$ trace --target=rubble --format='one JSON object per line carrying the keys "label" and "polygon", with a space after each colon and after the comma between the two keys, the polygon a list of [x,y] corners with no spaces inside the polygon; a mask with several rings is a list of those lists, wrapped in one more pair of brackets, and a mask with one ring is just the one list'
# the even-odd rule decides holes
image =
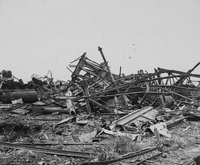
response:
{"label": "rubble", "polygon": [[[199,82],[200,74],[191,74],[200,64],[199,62],[191,69],[185,72],[169,69],[159,68],[155,68],[153,73],[149,73],[140,69],[137,73],[126,76],[121,73],[121,67],[119,75],[112,73],[104,54],[102,48],[98,48],[104,62],[98,63],[88,58],[85,53],[74,61],[70,63],[69,67],[74,68],[74,71],[68,68],[71,73],[71,80],[66,81],[54,81],[50,70],[45,77],[34,74],[31,77],[31,81],[26,84],[21,80],[12,75],[12,71],[6,70],[0,71],[0,82],[1,86],[0,93],[0,109],[2,113],[8,113],[14,115],[32,115],[36,118],[28,120],[33,120],[43,122],[53,122],[51,131],[60,136],[68,136],[72,137],[72,132],[65,132],[76,126],[83,131],[82,134],[78,134],[76,138],[87,145],[98,141],[98,143],[107,139],[115,137],[127,137],[134,141],[142,142],[144,138],[152,137],[156,134],[160,135],[164,138],[172,139],[173,135],[168,131],[178,124],[186,120],[190,121],[192,120],[199,121],[200,117],[200,91]],[[73,157],[78,157],[77,154],[67,154],[62,151],[40,148],[29,147],[23,144],[33,144],[25,142],[21,144],[15,144],[0,141],[0,145],[4,147],[21,149],[21,148],[40,152]],[[107,164],[134,157],[158,149],[158,145],[155,147],[142,149],[138,152],[130,153],[118,157],[112,160],[106,160],[102,162],[98,160],[95,162],[90,161],[82,164],[98,164],[102,163]],[[50,114],[52,116],[65,116],[58,119],[47,119],[44,117]],[[46,137],[45,143],[35,142],[35,144],[54,144]],[[93,158],[98,155],[93,154],[83,155],[79,157]],[[193,127],[187,125],[183,132],[186,132]],[[82,130],[81,127],[86,127],[90,127],[90,131]],[[144,158],[139,164],[153,157],[152,155],[148,158]],[[44,118],[37,118],[34,116],[43,116]],[[155,157],[163,153],[157,153]],[[63,145],[68,142],[62,142]],[[74,65],[75,61],[78,64]]]}

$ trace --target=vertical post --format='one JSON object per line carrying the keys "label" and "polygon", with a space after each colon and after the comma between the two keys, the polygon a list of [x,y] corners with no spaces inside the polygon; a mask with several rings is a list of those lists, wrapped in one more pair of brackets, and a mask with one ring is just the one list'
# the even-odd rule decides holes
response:
{"label": "vertical post", "polygon": [[121,75],[121,71],[122,69],[120,65],[119,77],[120,79]]}
{"label": "vertical post", "polygon": [[91,108],[89,102],[89,93],[88,84],[86,80],[82,80],[81,83],[80,83],[83,90],[84,96],[86,96],[85,100],[88,112],[91,113]]}
{"label": "vertical post", "polygon": [[113,84],[114,85],[115,85],[115,81],[112,73],[111,72],[107,62],[104,55],[102,51],[102,48],[100,47],[98,47],[98,51],[99,50],[101,54],[105,64],[110,75],[111,80]]}
{"label": "vertical post", "polygon": [[[107,62],[104,55],[101,47],[98,47],[98,51],[99,50],[101,54],[105,64],[107,68],[110,75],[111,81],[114,86],[116,85],[115,82],[113,75],[111,72]],[[124,95],[122,95],[122,98],[126,108],[127,106],[128,108],[128,104],[127,103]],[[120,92],[119,89],[118,91]]]}

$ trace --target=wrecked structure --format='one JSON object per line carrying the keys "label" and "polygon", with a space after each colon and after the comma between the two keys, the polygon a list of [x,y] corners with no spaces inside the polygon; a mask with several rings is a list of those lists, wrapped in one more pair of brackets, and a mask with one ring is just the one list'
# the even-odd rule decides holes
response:
{"label": "wrecked structure", "polygon": [[[161,68],[155,68],[153,73],[149,73],[140,69],[136,74],[132,74],[127,76],[121,74],[117,75],[112,73],[104,55],[102,48],[98,48],[103,60],[103,63],[98,63],[88,58],[85,53],[77,59],[72,62],[69,67],[74,68],[74,71],[68,68],[72,73],[70,81],[64,82],[62,81],[54,82],[52,76],[48,76],[42,77],[35,74],[32,77],[32,81],[25,85],[21,80],[15,81],[11,71],[2,71],[2,75],[0,79],[1,83],[0,99],[1,103],[0,108],[6,111],[13,112],[18,114],[37,113],[41,114],[56,113],[64,113],[69,114],[69,117],[58,122],[54,127],[71,121],[77,117],[75,123],[84,125],[89,122],[89,118],[99,116],[94,122],[95,130],[87,134],[80,135],[79,139],[82,143],[87,142],[87,143],[100,142],[104,137],[103,135],[118,137],[118,136],[127,137],[134,141],[139,141],[147,134],[156,135],[157,139],[156,146],[144,149],[136,152],[128,153],[112,160],[86,162],[82,164],[108,164],[122,160],[131,158],[148,153],[154,150],[159,150],[162,145],[159,140],[160,135],[171,139],[171,135],[168,129],[172,127],[177,123],[181,122],[186,119],[196,118],[200,118],[199,106],[200,92],[199,81],[193,81],[194,78],[198,80],[200,78],[200,74],[191,74],[198,67],[200,63],[198,63],[191,69],[186,72]],[[7,147],[19,149],[28,149],[41,152],[68,156],[72,157],[95,158],[95,155],[87,152],[83,153],[68,151],[61,151],[48,149],[36,148],[25,145],[4,143],[0,141],[0,145]],[[81,114],[85,114],[84,118],[77,118]],[[77,64],[73,65],[75,61]]]}

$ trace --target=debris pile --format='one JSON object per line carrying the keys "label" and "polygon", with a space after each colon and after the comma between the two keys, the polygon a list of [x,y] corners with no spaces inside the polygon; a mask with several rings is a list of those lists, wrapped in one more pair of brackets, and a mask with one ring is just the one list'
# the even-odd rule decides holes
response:
{"label": "debris pile", "polygon": [[[200,90],[199,83],[200,74],[191,74],[198,67],[200,63],[198,63],[191,69],[186,72],[161,68],[155,68],[153,74],[143,70],[139,70],[136,74],[132,74],[127,76],[121,73],[121,67],[119,75],[113,74],[104,55],[102,48],[98,48],[103,60],[103,63],[98,63],[88,58],[85,53],[70,64],[68,69],[72,72],[70,81],[53,81],[52,73],[50,71],[46,76],[42,77],[35,74],[31,77],[32,80],[25,85],[22,80],[12,75],[12,71],[2,71],[0,75],[1,90],[0,91],[0,109],[5,113],[24,114],[33,114],[39,116],[50,114],[62,114],[66,115],[62,120],[56,121],[52,125],[52,130],[57,129],[64,124],[68,124],[67,127],[72,127],[69,123],[81,126],[91,126],[92,130],[81,134],[77,136],[79,143],[76,145],[90,145],[103,144],[108,139],[122,137],[131,139],[133,143],[138,142],[142,142],[144,138],[150,138],[155,134],[157,138],[155,145],[135,151],[122,154],[110,159],[104,158],[103,160],[97,159],[97,154],[91,152],[44,148],[32,146],[28,143],[13,143],[0,141],[0,146],[16,149],[26,149],[47,154],[62,155],[70,157],[89,158],[84,164],[108,164],[136,157],[140,155],[144,156],[147,153],[157,150],[156,156],[162,155],[162,146],[164,145],[160,140],[160,136],[170,140],[172,136],[170,129],[180,123],[186,120],[200,120]],[[144,158],[144,160],[136,163],[139,164],[149,159]],[[48,145],[47,141],[39,145]],[[39,143],[34,142],[30,144],[38,145]],[[70,68],[74,68],[73,72]],[[78,64],[74,65],[75,61]],[[62,136],[64,131],[61,131]]]}

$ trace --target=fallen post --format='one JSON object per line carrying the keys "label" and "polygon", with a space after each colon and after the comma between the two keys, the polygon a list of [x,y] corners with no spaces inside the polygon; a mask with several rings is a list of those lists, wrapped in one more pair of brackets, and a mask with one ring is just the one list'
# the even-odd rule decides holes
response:
{"label": "fallen post", "polygon": [[49,149],[45,148],[38,147],[32,146],[23,145],[19,144],[8,143],[4,142],[0,142],[0,146],[2,147],[6,147],[16,149],[21,149],[30,150],[34,151],[48,154],[57,155],[72,157],[87,158],[92,158],[93,155],[94,157],[93,153],[87,152],[70,151],[66,150]]}

